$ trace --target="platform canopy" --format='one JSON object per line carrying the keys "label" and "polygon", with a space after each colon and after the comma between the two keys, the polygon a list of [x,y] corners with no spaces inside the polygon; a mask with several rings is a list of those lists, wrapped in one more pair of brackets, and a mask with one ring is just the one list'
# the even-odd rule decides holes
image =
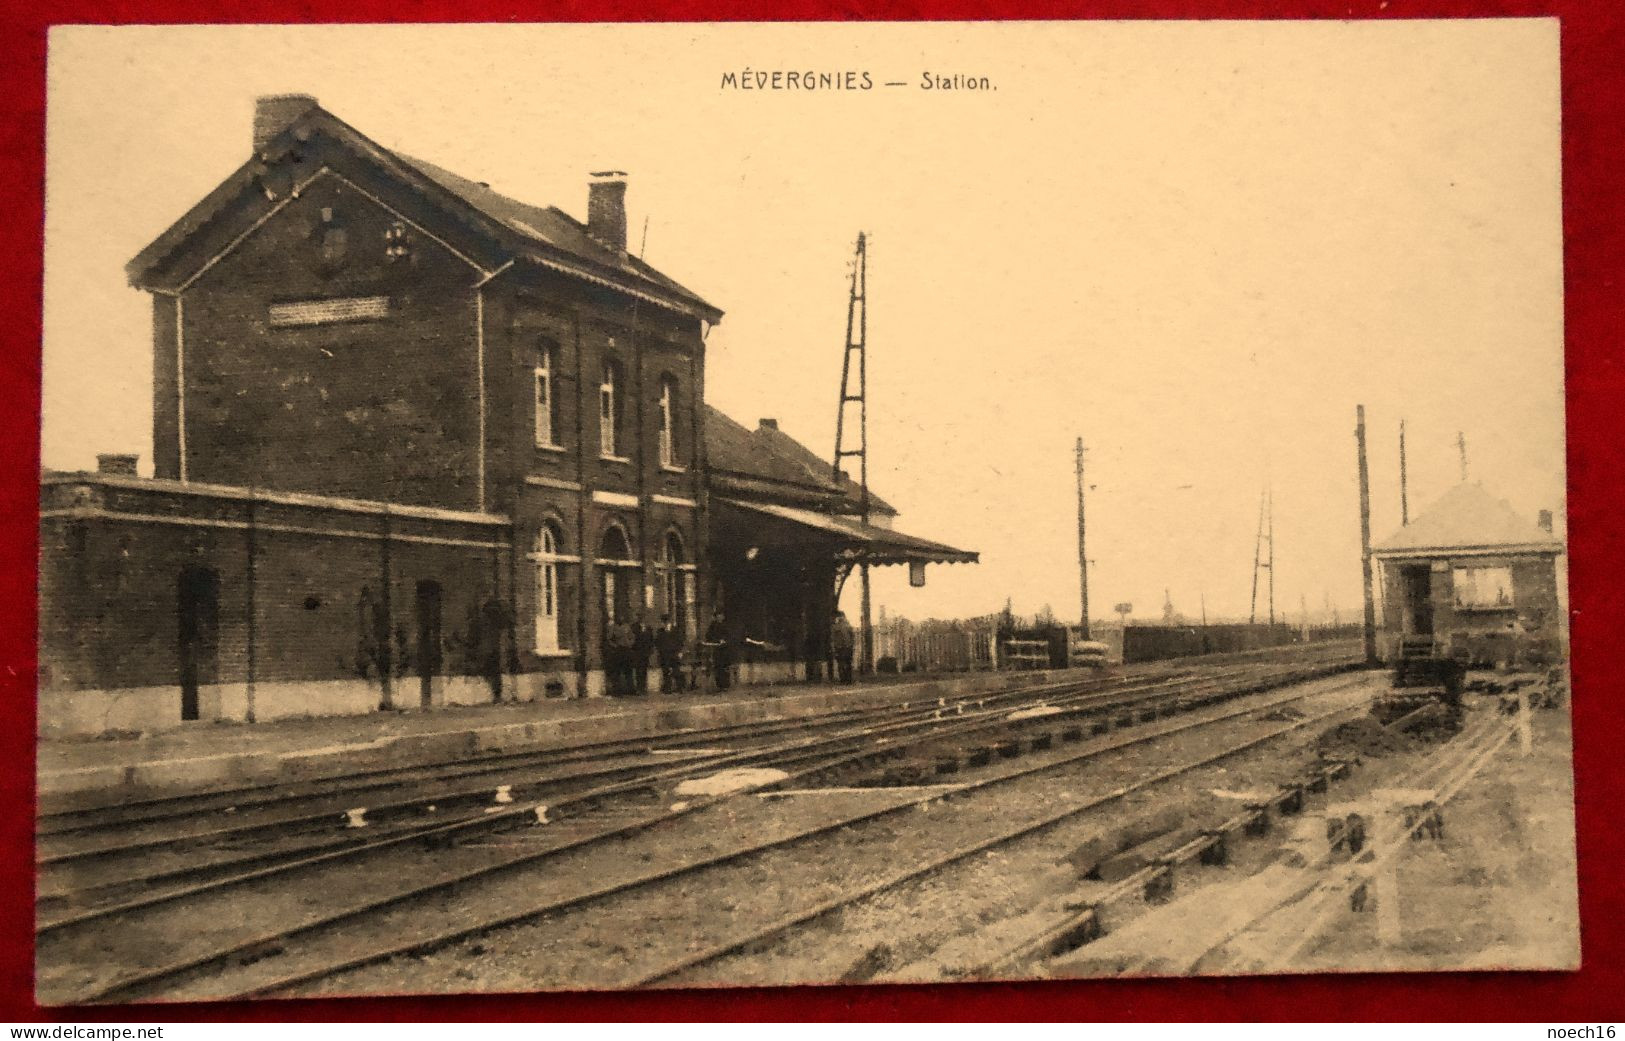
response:
{"label": "platform canopy", "polygon": [[854,516],[840,515],[778,504],[718,497],[715,502],[779,520],[836,543],[838,558],[845,562],[878,565],[917,563],[978,563],[979,554],[866,523]]}

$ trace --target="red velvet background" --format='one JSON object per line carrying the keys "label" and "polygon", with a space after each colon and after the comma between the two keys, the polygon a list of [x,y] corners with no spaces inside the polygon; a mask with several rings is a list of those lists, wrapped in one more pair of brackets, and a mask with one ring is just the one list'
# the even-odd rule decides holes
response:
{"label": "red velvet background", "polygon": [[[578,0],[551,5],[495,0],[90,0],[37,3],[7,0],[0,12],[0,351],[0,615],[0,858],[11,895],[0,900],[0,1019],[67,1021],[747,1019],[1188,1020],[1419,1020],[1604,1021],[1625,1019],[1625,881],[1620,866],[1625,848],[1617,807],[1622,793],[1625,685],[1613,671],[1609,648],[1621,634],[1625,547],[1615,505],[1625,447],[1625,369],[1619,357],[1623,310],[1618,287],[1625,207],[1619,170],[1625,162],[1625,4],[1576,0],[1109,0],[879,0],[865,5],[842,0]],[[32,1003],[32,879],[33,691],[46,32],[51,24],[348,21],[927,20],[1165,18],[1400,18],[1552,15],[1561,17],[1571,592],[1584,968],[1576,973],[1507,973],[764,989],[735,991],[335,1000],[43,1011]]]}

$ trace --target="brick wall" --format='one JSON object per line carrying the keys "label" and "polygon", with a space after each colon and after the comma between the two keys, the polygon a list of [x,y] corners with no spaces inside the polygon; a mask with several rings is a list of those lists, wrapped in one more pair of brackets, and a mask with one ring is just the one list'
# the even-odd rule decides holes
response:
{"label": "brick wall", "polygon": [[[514,565],[504,524],[334,508],[242,494],[217,496],[139,480],[112,485],[93,479],[48,484],[45,490],[41,574],[42,697],[58,691],[171,688],[174,718],[179,719],[182,575],[191,571],[211,571],[218,595],[198,656],[200,686],[342,682],[371,689],[371,705],[385,701],[386,676],[394,704],[418,705],[424,663],[435,677],[483,676],[492,633],[481,633],[480,607],[495,600],[512,610]],[[496,648],[503,674],[517,671],[511,630]],[[419,604],[439,600],[439,627],[420,626]],[[439,594],[431,599],[419,596],[431,582]],[[439,631],[433,645],[421,638]]]}
{"label": "brick wall", "polygon": [[[190,480],[475,510],[478,415],[475,269],[426,234],[406,233],[407,256],[391,261],[385,255],[397,219],[365,193],[331,176],[317,181],[204,272],[181,296],[184,353],[186,476]],[[171,461],[176,387],[172,300],[160,297],[155,305],[155,443],[159,476],[178,476],[179,465]],[[272,306],[306,301],[387,298],[387,318],[278,326],[272,319]]]}
{"label": "brick wall", "polygon": [[[682,545],[684,563],[698,566],[704,559],[701,410],[703,349],[698,322],[548,273],[529,269],[495,280],[487,291],[488,400],[491,404],[491,507],[513,515],[520,545],[528,554],[543,523],[552,524],[562,537],[560,552],[581,560],[557,565],[560,641],[570,656],[536,656],[537,564],[522,557],[517,586],[521,666],[527,669],[571,667],[584,677],[603,660],[605,567],[597,564],[605,531],[613,524],[625,532],[636,568],[614,568],[633,614],[658,622],[662,570],[658,565],[662,541],[674,531]],[[554,447],[536,445],[535,366],[542,349],[550,350]],[[600,436],[599,391],[606,360],[616,365],[618,412],[616,458],[606,458]],[[676,466],[662,466],[659,454],[660,387],[666,377],[675,383]],[[687,611],[691,624],[704,615],[695,581],[696,602]],[[595,501],[594,491],[618,497],[614,502]]]}
{"label": "brick wall", "polygon": [[[1554,555],[1527,555],[1443,557],[1432,560],[1386,560],[1382,562],[1382,635],[1386,656],[1396,655],[1400,635],[1408,630],[1410,622],[1406,615],[1404,569],[1416,565],[1430,568],[1429,602],[1432,608],[1433,631],[1444,647],[1490,658],[1504,658],[1513,640],[1524,646],[1538,644],[1560,648],[1564,633],[1563,617],[1557,594],[1556,561]],[[1453,585],[1456,567],[1507,567],[1511,569],[1513,606],[1509,609],[1457,609]],[[1513,621],[1523,631],[1514,636]]]}
{"label": "brick wall", "polygon": [[[157,260],[148,277],[180,295],[154,294],[154,452],[157,477],[181,478],[191,481],[487,513],[511,518],[515,550],[495,565],[392,549],[391,626],[424,582],[441,587],[442,626],[450,633],[485,595],[470,576],[486,576],[512,611],[512,670],[574,673],[580,690],[602,660],[604,568],[595,563],[603,530],[613,520],[626,530],[635,567],[619,571],[636,612],[661,585],[660,545],[674,531],[687,565],[706,567],[703,419],[703,341],[700,321],[516,257],[512,265],[449,199],[407,188],[391,174],[319,137],[261,176],[275,181],[274,200],[250,191],[224,201],[219,218],[202,223],[173,255]],[[286,608],[266,623],[265,675],[296,679],[356,669],[356,618],[380,608],[377,548],[314,536],[261,546],[258,582]],[[561,654],[536,655],[537,565],[527,557],[544,522],[556,527],[561,553],[579,558],[557,567]],[[287,304],[387,299],[387,314],[289,325]],[[616,364],[620,407],[616,459],[600,452],[598,396],[605,361]],[[553,445],[537,445],[535,370],[542,349],[549,350]],[[156,603],[173,615],[175,559],[168,542],[140,549],[160,576]],[[663,380],[673,381],[676,466],[660,465],[658,416]],[[690,622],[700,631],[708,609],[705,583],[696,581]],[[157,659],[130,667],[138,674],[168,676],[174,662]],[[198,551],[230,568],[225,543]]]}

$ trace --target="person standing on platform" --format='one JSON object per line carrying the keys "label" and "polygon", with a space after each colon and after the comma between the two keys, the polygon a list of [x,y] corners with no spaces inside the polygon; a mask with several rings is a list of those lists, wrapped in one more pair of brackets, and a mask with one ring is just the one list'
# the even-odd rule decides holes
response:
{"label": "person standing on platform", "polygon": [[623,620],[618,619],[610,623],[607,633],[605,663],[609,693],[617,697],[629,695],[631,691],[631,667],[635,637],[631,627]]}
{"label": "person standing on platform", "polygon": [[634,624],[633,665],[632,673],[633,693],[640,696],[648,693],[648,676],[650,660],[655,648],[655,631],[649,623],[649,617],[646,613]]}
{"label": "person standing on platform", "polygon": [[682,634],[670,616],[662,616],[662,625],[655,637],[655,650],[661,673],[661,693],[666,694],[680,693],[684,687],[682,672],[683,646]]}
{"label": "person standing on platform", "polygon": [[831,646],[840,682],[844,684],[854,683],[853,663],[855,648],[855,633],[844,612],[836,611],[831,636]]}
{"label": "person standing on platform", "polygon": [[706,644],[712,655],[712,670],[715,687],[718,692],[726,691],[731,686],[731,675],[732,657],[729,639],[722,611],[717,610],[706,632]]}

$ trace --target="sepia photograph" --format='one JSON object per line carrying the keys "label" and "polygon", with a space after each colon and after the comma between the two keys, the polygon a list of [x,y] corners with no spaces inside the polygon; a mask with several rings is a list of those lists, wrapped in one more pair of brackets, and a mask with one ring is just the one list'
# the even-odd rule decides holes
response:
{"label": "sepia photograph", "polygon": [[356,996],[1281,974],[1579,969],[1581,957],[1570,702],[1559,27],[1555,17],[1395,21],[52,26],[47,51],[33,959],[36,1001],[51,1006]]}

